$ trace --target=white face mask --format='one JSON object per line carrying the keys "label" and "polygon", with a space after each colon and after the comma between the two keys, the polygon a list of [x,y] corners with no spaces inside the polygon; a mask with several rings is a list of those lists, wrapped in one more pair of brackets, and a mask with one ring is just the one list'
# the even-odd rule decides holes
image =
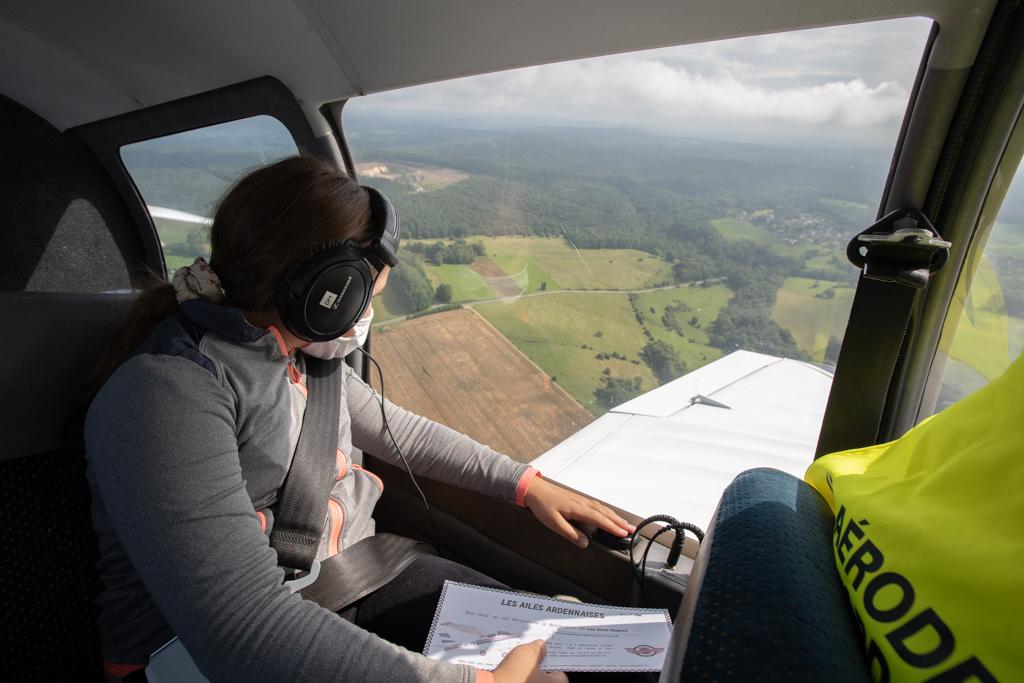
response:
{"label": "white face mask", "polygon": [[368,311],[355,325],[351,330],[336,339],[324,342],[313,342],[302,348],[303,353],[317,358],[326,359],[343,358],[356,349],[364,344],[368,334],[373,315],[373,310],[371,305]]}

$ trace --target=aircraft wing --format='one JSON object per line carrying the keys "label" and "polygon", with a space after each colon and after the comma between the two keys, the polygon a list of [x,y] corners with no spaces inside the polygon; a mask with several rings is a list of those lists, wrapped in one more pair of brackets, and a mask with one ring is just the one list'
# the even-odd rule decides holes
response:
{"label": "aircraft wing", "polygon": [[724,489],[737,474],[754,467],[772,467],[801,477],[812,460],[832,379],[832,370],[814,364],[745,351],[737,351],[618,406],[530,463],[547,477],[643,517],[658,514],[668,514],[706,529]]}

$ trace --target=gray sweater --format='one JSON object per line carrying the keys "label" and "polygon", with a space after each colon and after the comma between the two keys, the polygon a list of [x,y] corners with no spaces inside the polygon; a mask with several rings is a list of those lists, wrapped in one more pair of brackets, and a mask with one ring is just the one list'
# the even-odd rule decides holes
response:
{"label": "gray sweater", "polygon": [[[473,681],[475,673],[471,668],[435,662],[390,644],[289,591],[268,540],[277,494],[285,478],[298,437],[306,399],[301,352],[290,358],[276,331],[249,326],[239,310],[199,300],[183,303],[181,313],[164,321],[145,342],[109,379],[92,404],[85,427],[88,473],[93,492],[93,518],[100,545],[100,626],[106,659],[118,663],[143,663],[154,649],[176,634],[210,680],[302,681]],[[384,428],[376,393],[345,366],[335,481],[318,557],[328,556],[373,533],[372,509],[383,487],[378,478],[348,462],[353,445],[394,463],[399,458]],[[389,425],[415,473],[513,501],[527,468],[454,431],[385,402]]]}

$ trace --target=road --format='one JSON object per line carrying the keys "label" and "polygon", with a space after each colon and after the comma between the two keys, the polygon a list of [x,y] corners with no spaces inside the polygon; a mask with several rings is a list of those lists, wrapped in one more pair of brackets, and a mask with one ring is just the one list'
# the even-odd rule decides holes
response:
{"label": "road", "polygon": [[[525,298],[551,295],[572,294],[607,294],[611,295],[632,294],[642,294],[673,289],[680,289],[704,284],[725,281],[724,277],[695,281],[657,287],[629,290],[566,289],[540,291],[527,294],[523,294],[480,300],[460,302],[463,306],[471,307],[478,305],[499,302],[510,302]],[[375,325],[381,325],[398,322],[408,319],[410,315],[394,317],[386,320],[374,321]],[[437,304],[411,315],[421,316],[437,309],[441,309],[451,304]]]}

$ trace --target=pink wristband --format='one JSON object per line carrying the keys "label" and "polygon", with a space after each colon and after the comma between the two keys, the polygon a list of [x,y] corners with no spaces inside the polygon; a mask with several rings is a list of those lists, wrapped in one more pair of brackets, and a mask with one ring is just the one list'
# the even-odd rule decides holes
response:
{"label": "pink wristband", "polygon": [[528,490],[535,477],[541,477],[540,471],[529,466],[520,479],[517,486],[515,496],[515,504],[520,507],[526,507],[525,500]]}

